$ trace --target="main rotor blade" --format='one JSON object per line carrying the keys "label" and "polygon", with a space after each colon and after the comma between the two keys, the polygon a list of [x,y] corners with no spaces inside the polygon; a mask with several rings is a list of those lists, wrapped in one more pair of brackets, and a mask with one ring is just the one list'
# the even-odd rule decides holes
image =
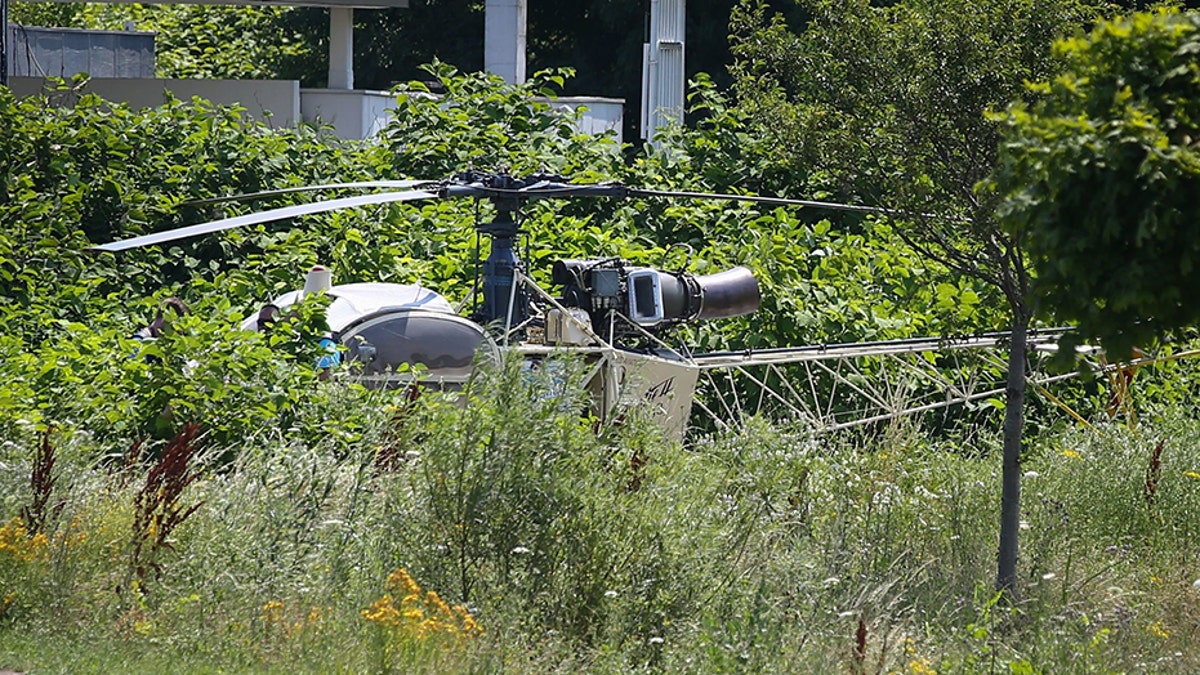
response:
{"label": "main rotor blade", "polygon": [[732,194],[653,190],[633,188],[628,188],[628,196],[653,197],[672,197],[696,199],[709,199],[746,202],[787,206],[798,206],[865,213],[875,213],[889,215],[902,215],[902,212],[892,209],[831,202]]}
{"label": "main rotor blade", "polygon": [[522,200],[541,199],[564,199],[574,197],[605,197],[622,198],[633,197],[656,198],[682,198],[686,199],[736,201],[789,206],[799,206],[868,213],[898,215],[903,213],[893,209],[829,202],[748,195],[659,190],[636,188],[617,182],[586,184],[576,184],[552,181],[541,181],[521,188],[498,188],[476,183],[447,185],[446,196],[465,196],[503,198],[508,197]]}
{"label": "main rotor blade", "polygon": [[520,188],[497,188],[477,183],[464,184],[460,183],[451,183],[444,188],[447,197],[509,198],[521,201],[539,199],[564,199],[574,197],[609,197],[624,198],[630,194],[630,189],[620,183],[574,184],[542,181],[536,184]]}
{"label": "main rotor blade", "polygon": [[175,229],[95,246],[87,250],[114,252],[172,241],[235,228],[312,214],[375,204],[438,198],[439,194],[423,191],[381,193],[336,199],[269,210]]}
{"label": "main rotor blade", "polygon": [[213,197],[183,202],[182,205],[203,205],[235,201],[242,201],[296,193],[327,190],[360,189],[387,189],[402,190],[429,185],[437,182],[429,180],[398,180],[396,181],[372,181],[310,185],[276,189],[242,194]]}

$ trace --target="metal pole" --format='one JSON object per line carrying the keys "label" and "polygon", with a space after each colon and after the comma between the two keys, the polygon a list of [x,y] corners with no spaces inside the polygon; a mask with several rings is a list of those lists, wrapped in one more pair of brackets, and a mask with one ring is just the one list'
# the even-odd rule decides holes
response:
{"label": "metal pole", "polygon": [[8,58],[10,35],[8,24],[8,0],[0,0],[0,86],[8,87],[8,77],[9,67]]}

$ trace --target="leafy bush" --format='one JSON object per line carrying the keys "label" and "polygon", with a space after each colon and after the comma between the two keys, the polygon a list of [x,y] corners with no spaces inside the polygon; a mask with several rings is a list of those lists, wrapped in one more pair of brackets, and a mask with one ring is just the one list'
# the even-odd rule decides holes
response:
{"label": "leafy bush", "polygon": [[461,75],[448,64],[436,62],[424,68],[445,90],[433,96],[427,83],[413,82],[395,88],[399,103],[384,135],[395,158],[395,165],[410,174],[430,178],[445,177],[473,168],[486,170],[503,169],[517,176],[546,170],[582,179],[610,177],[620,169],[618,147],[611,137],[596,138],[576,130],[577,113],[553,103],[566,78],[572,74],[570,70],[537,72],[523,84],[507,84],[499,76],[483,73]]}
{"label": "leafy bush", "polygon": [[[671,603],[681,601],[672,570],[661,568],[661,513],[647,503],[659,501],[651,478],[639,487],[633,455],[644,452],[655,461],[663,450],[641,425],[612,427],[596,435],[597,422],[579,414],[587,408],[582,364],[549,362],[533,373],[515,357],[495,377],[478,375],[464,388],[465,406],[423,398],[397,418],[400,427],[391,447],[404,458],[395,474],[379,479],[389,490],[387,522],[380,524],[395,537],[381,556],[420,571],[422,577],[491,616],[496,612],[535,634],[550,630],[572,641],[597,642],[618,626],[622,635],[652,633]],[[637,615],[627,614],[621,595],[636,593],[641,601]]]}
{"label": "leafy bush", "polygon": [[[109,294],[125,299],[147,295],[165,285],[177,284],[196,276],[242,267],[257,268],[272,237],[244,233],[224,242],[212,238],[113,259],[83,253],[86,245],[201,220],[214,213],[182,202],[205,197],[364,175],[370,163],[363,153],[313,129],[274,130],[245,121],[237,108],[216,109],[204,102],[170,102],[156,111],[137,111],[87,95],[80,98],[74,107],[59,108],[40,96],[18,101],[7,91],[0,91],[0,123],[6,130],[0,175],[4,190],[0,203],[0,221],[7,225],[0,237],[0,307],[11,333],[38,342],[53,321],[66,319],[94,324],[110,314],[118,322],[127,318],[120,303],[112,303]],[[311,248],[276,252],[282,264],[314,256]],[[250,292],[271,290],[272,280],[261,280]]]}

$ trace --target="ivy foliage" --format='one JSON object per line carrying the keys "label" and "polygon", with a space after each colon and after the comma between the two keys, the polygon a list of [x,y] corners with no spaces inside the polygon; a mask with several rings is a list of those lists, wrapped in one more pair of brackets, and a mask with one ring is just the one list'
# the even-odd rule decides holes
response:
{"label": "ivy foliage", "polygon": [[1040,98],[1033,105],[1017,104],[1004,113],[1005,135],[995,187],[1006,198],[1002,212],[1010,231],[1021,237],[1034,259],[1036,274],[1033,287],[1038,301],[1047,312],[1078,325],[1076,339],[1098,338],[1118,358],[1168,332],[1197,324],[1200,312],[1193,299],[1200,290],[1200,211],[1194,198],[1200,188],[1200,14],[1163,10],[1141,13],[1099,24],[1087,35],[1059,42],[1055,51],[1067,64],[1066,74],[1031,86]]}

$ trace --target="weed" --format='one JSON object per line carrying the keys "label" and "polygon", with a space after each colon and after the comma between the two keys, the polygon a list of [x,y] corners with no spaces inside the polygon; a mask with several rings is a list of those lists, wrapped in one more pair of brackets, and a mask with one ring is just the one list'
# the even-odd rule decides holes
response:
{"label": "weed", "polygon": [[1162,457],[1165,441],[1159,441],[1155,446],[1151,453],[1145,475],[1145,481],[1143,490],[1143,494],[1146,505],[1152,509],[1155,505],[1155,501],[1159,483],[1161,479]]}
{"label": "weed", "polygon": [[180,502],[184,492],[200,475],[192,466],[197,454],[199,425],[189,423],[169,441],[166,448],[147,474],[145,483],[135,497],[132,544],[129,578],[136,579],[143,590],[150,573],[156,578],[161,577],[163,569],[160,559],[162,552],[173,549],[171,534],[199,508],[203,501],[186,506]]}
{"label": "weed", "polygon": [[867,643],[868,633],[865,618],[859,618],[854,637],[855,642],[852,660],[852,666],[851,671],[852,675],[863,675],[865,672],[865,663],[867,652]]}
{"label": "weed", "polygon": [[37,446],[30,475],[30,484],[31,502],[20,511],[25,524],[33,533],[44,533],[47,529],[48,521],[60,513],[65,503],[61,501],[51,507],[50,500],[54,487],[58,479],[54,471],[56,458],[55,449],[49,440],[54,429],[48,429],[42,433],[41,443]]}

